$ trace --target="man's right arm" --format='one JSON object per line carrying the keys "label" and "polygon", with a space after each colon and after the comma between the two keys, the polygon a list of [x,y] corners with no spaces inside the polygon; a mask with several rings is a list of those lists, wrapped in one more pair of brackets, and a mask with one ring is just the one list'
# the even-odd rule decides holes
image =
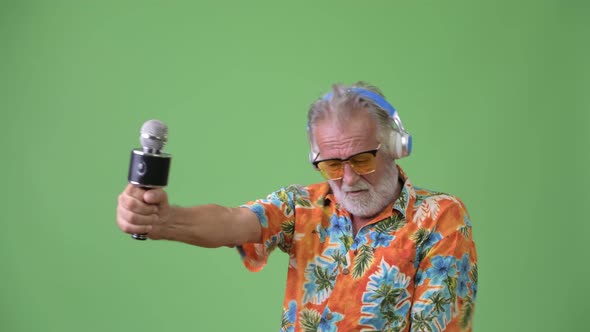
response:
{"label": "man's right arm", "polygon": [[213,204],[190,207],[169,206],[167,193],[161,189],[154,189],[146,190],[129,184],[118,199],[117,214],[117,223],[121,230],[129,234],[146,233],[150,239],[163,239],[182,242],[198,246],[211,248],[223,246],[235,246],[247,243],[257,243],[261,241],[262,230],[256,214],[247,208],[231,208]]}

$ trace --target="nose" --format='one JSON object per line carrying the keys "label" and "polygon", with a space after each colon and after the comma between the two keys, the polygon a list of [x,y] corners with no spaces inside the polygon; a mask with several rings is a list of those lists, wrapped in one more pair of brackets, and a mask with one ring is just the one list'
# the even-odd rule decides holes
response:
{"label": "nose", "polygon": [[345,162],[343,168],[344,166],[344,172],[342,180],[344,184],[345,184],[349,186],[353,186],[358,180],[360,176],[353,170],[349,163]]}

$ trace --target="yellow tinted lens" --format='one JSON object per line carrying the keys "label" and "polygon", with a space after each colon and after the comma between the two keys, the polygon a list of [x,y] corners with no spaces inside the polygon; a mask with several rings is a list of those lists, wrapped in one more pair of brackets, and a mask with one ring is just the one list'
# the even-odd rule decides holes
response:
{"label": "yellow tinted lens", "polygon": [[343,165],[342,161],[336,160],[328,160],[320,162],[319,162],[317,166],[320,170],[323,176],[329,179],[332,179],[341,178],[343,174]]}
{"label": "yellow tinted lens", "polygon": [[376,160],[375,156],[371,153],[363,153],[350,158],[349,162],[353,169],[357,174],[367,174],[375,171],[376,167]]}

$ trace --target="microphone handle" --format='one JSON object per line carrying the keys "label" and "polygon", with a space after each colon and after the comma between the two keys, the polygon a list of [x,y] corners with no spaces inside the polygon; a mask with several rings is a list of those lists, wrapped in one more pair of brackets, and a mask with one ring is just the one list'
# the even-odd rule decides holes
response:
{"label": "microphone handle", "polygon": [[[171,159],[171,155],[166,153],[151,153],[137,149],[131,150],[131,157],[128,178],[128,182],[141,188],[146,190],[164,187],[167,185],[169,171]],[[147,233],[143,234],[132,234],[132,238],[138,240],[147,240],[148,238]]]}
{"label": "microphone handle", "polygon": [[[144,241],[148,239],[148,235],[147,233],[143,233],[139,234],[137,233],[135,233],[130,236],[134,239]],[[153,188],[145,187],[140,186],[140,188],[147,190]]]}

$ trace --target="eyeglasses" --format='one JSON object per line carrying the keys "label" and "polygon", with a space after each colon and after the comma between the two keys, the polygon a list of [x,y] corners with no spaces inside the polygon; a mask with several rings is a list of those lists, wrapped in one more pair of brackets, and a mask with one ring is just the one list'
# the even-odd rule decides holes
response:
{"label": "eyeglasses", "polygon": [[[335,158],[316,161],[311,162],[317,170],[318,169],[325,178],[329,180],[338,180],[343,178],[344,174],[344,164],[348,163],[356,174],[361,175],[370,174],[376,170],[376,155],[382,145],[380,143],[377,148],[372,150],[361,152],[344,159]],[[319,155],[315,158],[319,157]]]}

